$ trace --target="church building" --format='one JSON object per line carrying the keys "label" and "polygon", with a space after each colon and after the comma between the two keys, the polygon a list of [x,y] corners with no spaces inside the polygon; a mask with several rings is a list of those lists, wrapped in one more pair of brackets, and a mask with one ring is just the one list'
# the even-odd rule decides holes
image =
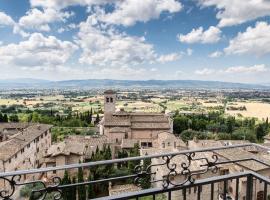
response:
{"label": "church building", "polygon": [[149,147],[153,147],[153,140],[157,139],[158,134],[163,132],[172,133],[173,124],[171,118],[165,114],[159,113],[135,112],[127,112],[122,109],[120,111],[116,111],[116,104],[117,96],[115,92],[111,90],[104,91],[104,116],[100,123],[100,134],[107,136],[110,142],[114,143],[123,144],[123,142],[133,143],[130,141],[139,142],[141,146]]}

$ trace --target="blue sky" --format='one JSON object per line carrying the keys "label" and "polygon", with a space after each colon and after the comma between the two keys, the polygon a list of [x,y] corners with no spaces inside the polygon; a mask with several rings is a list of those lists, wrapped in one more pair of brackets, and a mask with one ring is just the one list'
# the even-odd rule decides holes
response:
{"label": "blue sky", "polygon": [[268,83],[270,75],[270,2],[265,0],[143,0],[38,0],[0,0],[0,55],[1,79],[20,78],[37,78],[54,80],[99,78],[122,79],[183,79],[214,80],[253,83]]}

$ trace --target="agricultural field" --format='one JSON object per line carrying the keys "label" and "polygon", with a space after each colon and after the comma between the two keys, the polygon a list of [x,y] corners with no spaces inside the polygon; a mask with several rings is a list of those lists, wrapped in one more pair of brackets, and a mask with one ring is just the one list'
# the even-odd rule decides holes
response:
{"label": "agricultural field", "polygon": [[226,108],[226,114],[227,114],[238,117],[254,117],[259,119],[260,120],[265,120],[267,117],[270,118],[270,103],[265,103],[257,101],[251,102],[252,101],[248,101],[244,102],[236,102],[230,103],[226,106],[240,107],[244,107],[247,109],[245,110],[227,110]]}

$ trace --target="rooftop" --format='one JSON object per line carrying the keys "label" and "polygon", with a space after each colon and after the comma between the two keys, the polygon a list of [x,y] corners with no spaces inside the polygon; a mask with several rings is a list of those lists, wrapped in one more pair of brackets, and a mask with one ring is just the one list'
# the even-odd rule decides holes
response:
{"label": "rooftop", "polygon": [[[8,140],[1,143],[0,144],[0,150],[1,148],[0,155],[0,160],[7,161],[7,160],[18,152],[28,144],[30,143],[52,127],[51,125],[41,124],[30,124],[22,130],[20,131],[11,138]],[[19,123],[17,125],[13,124],[14,126],[12,127],[20,127],[25,126]]]}

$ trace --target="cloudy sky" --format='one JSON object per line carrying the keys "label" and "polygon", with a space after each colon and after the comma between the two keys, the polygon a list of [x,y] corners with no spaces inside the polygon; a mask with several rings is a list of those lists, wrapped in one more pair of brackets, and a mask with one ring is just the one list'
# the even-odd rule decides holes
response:
{"label": "cloudy sky", "polygon": [[115,79],[186,79],[213,80],[256,83],[270,83],[270,0],[264,0],[109,0],[0,0],[0,79],[21,78],[37,78],[54,80],[102,78]]}

